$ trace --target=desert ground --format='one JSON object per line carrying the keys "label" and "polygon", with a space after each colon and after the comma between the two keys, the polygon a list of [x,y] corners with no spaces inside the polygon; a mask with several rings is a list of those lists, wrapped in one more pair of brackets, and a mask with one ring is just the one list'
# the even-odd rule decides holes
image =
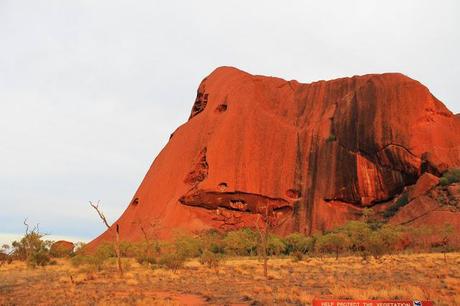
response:
{"label": "desert ground", "polygon": [[44,267],[30,268],[23,262],[18,261],[0,266],[0,305],[310,305],[313,298],[370,299],[420,299],[433,300],[437,306],[460,305],[460,253],[449,253],[445,262],[443,254],[427,253],[425,254],[405,254],[386,256],[378,260],[371,258],[366,262],[359,257],[352,256],[336,259],[332,257],[314,258],[307,257],[299,261],[295,261],[291,258],[271,258],[269,262],[268,279],[263,278],[263,263],[256,258],[228,258],[216,268],[210,268],[201,264],[196,260],[189,260],[184,267],[174,271],[161,268],[153,269],[138,263],[132,259],[125,259],[123,263],[125,270],[123,277],[118,276],[115,261],[108,262],[100,272],[85,266],[76,267],[67,259],[57,259],[56,264]]}

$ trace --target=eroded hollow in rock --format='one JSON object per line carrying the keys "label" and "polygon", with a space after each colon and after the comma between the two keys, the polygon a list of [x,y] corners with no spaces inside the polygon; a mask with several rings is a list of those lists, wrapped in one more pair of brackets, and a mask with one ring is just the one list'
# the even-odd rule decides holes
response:
{"label": "eroded hollow in rock", "polygon": [[230,200],[229,207],[235,210],[243,211],[247,211],[248,207],[248,204],[243,200]]}
{"label": "eroded hollow in rock", "polygon": [[206,157],[207,148],[205,146],[200,152],[196,162],[194,168],[189,172],[184,180],[184,182],[190,185],[196,185],[207,177],[208,173],[208,169],[209,167],[207,162]]}
{"label": "eroded hollow in rock", "polygon": [[286,194],[289,198],[296,199],[301,197],[301,192],[298,190],[294,189],[290,189],[286,191]]}
{"label": "eroded hollow in rock", "polygon": [[139,198],[136,197],[135,200],[134,198],[131,204],[134,205],[134,206],[139,204]]}
{"label": "eroded hollow in rock", "polygon": [[215,112],[217,113],[221,113],[227,111],[228,107],[227,104],[220,104],[216,107]]}
{"label": "eroded hollow in rock", "polygon": [[219,192],[213,191],[195,190],[181,197],[179,200],[181,204],[189,206],[199,207],[212,210],[213,209],[224,208],[237,211],[246,212],[257,213],[261,214],[265,213],[265,207],[268,206],[270,211],[291,212],[293,207],[288,201],[278,198],[272,198],[262,195],[250,193],[238,192]]}
{"label": "eroded hollow in rock", "polygon": [[220,184],[219,182],[218,189],[218,190],[222,192],[226,190],[228,186],[227,183],[223,182],[221,182]]}
{"label": "eroded hollow in rock", "polygon": [[208,94],[200,91],[198,91],[197,94],[194,104],[192,108],[191,114],[189,118],[190,119],[198,114],[204,110],[207,104],[208,100]]}

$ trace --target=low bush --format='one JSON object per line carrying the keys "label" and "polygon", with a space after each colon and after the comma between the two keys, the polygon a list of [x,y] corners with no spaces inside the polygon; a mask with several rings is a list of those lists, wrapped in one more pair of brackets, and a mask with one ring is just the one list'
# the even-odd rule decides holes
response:
{"label": "low bush", "polygon": [[173,253],[168,253],[160,256],[158,263],[161,267],[175,271],[184,266],[186,260],[185,257],[180,255],[181,254]]}
{"label": "low bush", "polygon": [[200,241],[201,239],[201,244],[202,252],[204,252],[204,250],[208,250],[212,252],[213,253],[219,254],[223,254],[225,251],[225,245],[223,239],[225,235],[221,233],[214,229],[210,229],[212,230],[203,231],[199,236]]}
{"label": "low bush", "polygon": [[448,169],[442,176],[439,181],[441,186],[446,186],[451,184],[460,182],[460,168],[451,168],[453,169]]}
{"label": "low bush", "polygon": [[283,240],[280,238],[274,235],[270,235],[268,238],[268,240],[267,251],[269,256],[278,256],[285,252],[286,246]]}
{"label": "low bush", "polygon": [[253,256],[257,254],[258,242],[258,236],[253,230],[246,228],[239,230],[228,232],[223,240],[225,246],[224,248],[226,254],[242,256]]}
{"label": "low bush", "polygon": [[72,265],[76,267],[87,266],[97,271],[101,271],[104,267],[104,263],[110,258],[115,257],[115,252],[113,247],[110,243],[105,243],[100,246],[95,252],[91,254],[87,254],[79,253],[71,258]]}
{"label": "low bush", "polygon": [[288,254],[300,252],[301,254],[305,254],[313,250],[314,244],[314,239],[313,237],[309,237],[304,234],[298,233],[292,233],[284,238],[285,249],[285,253]]}
{"label": "low bush", "polygon": [[138,263],[142,264],[153,265],[157,263],[157,258],[161,249],[159,242],[155,240],[155,241],[132,243],[129,246],[125,246],[125,253],[123,253],[123,256],[128,257],[135,258]]}
{"label": "low bush", "polygon": [[55,261],[52,261],[49,252],[50,251],[45,248],[41,248],[31,253],[27,261],[28,264],[33,267],[40,266],[45,266],[52,263],[55,263]]}
{"label": "low bush", "polygon": [[105,261],[106,260],[98,256],[92,255],[89,255],[80,254],[73,256],[71,259],[71,263],[73,266],[81,268],[86,267],[90,268],[91,270],[100,271],[104,268],[103,267]]}
{"label": "low bush", "polygon": [[157,259],[155,256],[151,256],[144,254],[140,254],[135,257],[136,261],[140,264],[154,265],[157,264]]}
{"label": "low bush", "polygon": [[302,261],[304,256],[304,253],[300,251],[293,251],[291,254],[294,262]]}
{"label": "low bush", "polygon": [[201,255],[201,248],[202,250],[201,242],[199,238],[183,234],[176,234],[176,238],[175,239],[174,244],[176,251],[181,257],[186,258],[190,258],[197,257]]}
{"label": "low bush", "polygon": [[222,256],[223,255],[214,253],[208,250],[205,250],[201,255],[199,260],[202,265],[206,265],[210,268],[216,268],[219,266],[222,259]]}
{"label": "low bush", "polygon": [[40,233],[36,228],[34,230],[25,234],[19,241],[15,241],[12,243],[13,249],[12,254],[12,258],[24,261],[26,261],[29,266],[34,268],[38,266],[45,266],[52,263],[49,250],[52,242],[43,240],[44,235]]}
{"label": "low bush", "polygon": [[320,235],[318,239],[315,246],[320,253],[335,253],[337,260],[339,256],[339,253],[349,248],[351,244],[351,241],[349,237],[346,233],[340,232],[334,233],[336,232],[332,232],[321,236]]}

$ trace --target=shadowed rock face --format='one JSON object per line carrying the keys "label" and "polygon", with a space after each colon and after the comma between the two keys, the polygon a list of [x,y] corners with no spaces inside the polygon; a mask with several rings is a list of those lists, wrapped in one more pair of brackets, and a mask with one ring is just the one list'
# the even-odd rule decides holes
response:
{"label": "shadowed rock face", "polygon": [[[141,239],[142,234],[138,224],[150,224],[153,220],[160,221],[161,236],[167,238],[175,227],[193,231],[209,228],[230,229],[256,225],[267,206],[276,220],[276,230],[281,234],[297,231],[309,234],[339,225],[350,219],[357,219],[364,207],[384,205],[401,193],[406,186],[414,184],[423,173],[428,172],[438,176],[448,168],[460,166],[460,118],[454,115],[421,84],[401,74],[394,73],[358,76],[306,84],[271,77],[255,76],[231,67],[220,67],[202,81],[188,121],[176,130],[149,170],[127,209],[118,221],[122,239],[132,240]],[[110,230],[93,241],[93,245],[110,238]]]}

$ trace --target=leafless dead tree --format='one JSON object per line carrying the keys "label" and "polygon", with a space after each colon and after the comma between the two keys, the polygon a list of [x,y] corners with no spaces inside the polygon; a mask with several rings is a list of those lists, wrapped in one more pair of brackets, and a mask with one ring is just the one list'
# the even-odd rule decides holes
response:
{"label": "leafless dead tree", "polygon": [[[264,277],[268,280],[268,242],[271,229],[272,230],[277,226],[276,219],[272,210],[267,203],[264,208],[263,214],[259,214],[259,215],[256,221],[256,228],[260,238],[261,244],[260,243],[262,253],[263,263]],[[259,225],[260,221],[260,217],[261,215],[264,222],[264,226],[262,229]]]}
{"label": "leafless dead tree", "polygon": [[[119,224],[116,224],[115,229],[115,244],[114,242],[115,248],[115,253],[116,251],[118,269],[121,277],[123,276],[123,271],[121,262],[120,241],[120,237],[119,233],[120,229]],[[104,223],[109,230],[111,227],[108,222],[105,216],[99,207],[100,201],[99,202],[98,200],[96,204],[93,204],[93,202],[89,201],[90,205],[95,209],[103,223]]]}

